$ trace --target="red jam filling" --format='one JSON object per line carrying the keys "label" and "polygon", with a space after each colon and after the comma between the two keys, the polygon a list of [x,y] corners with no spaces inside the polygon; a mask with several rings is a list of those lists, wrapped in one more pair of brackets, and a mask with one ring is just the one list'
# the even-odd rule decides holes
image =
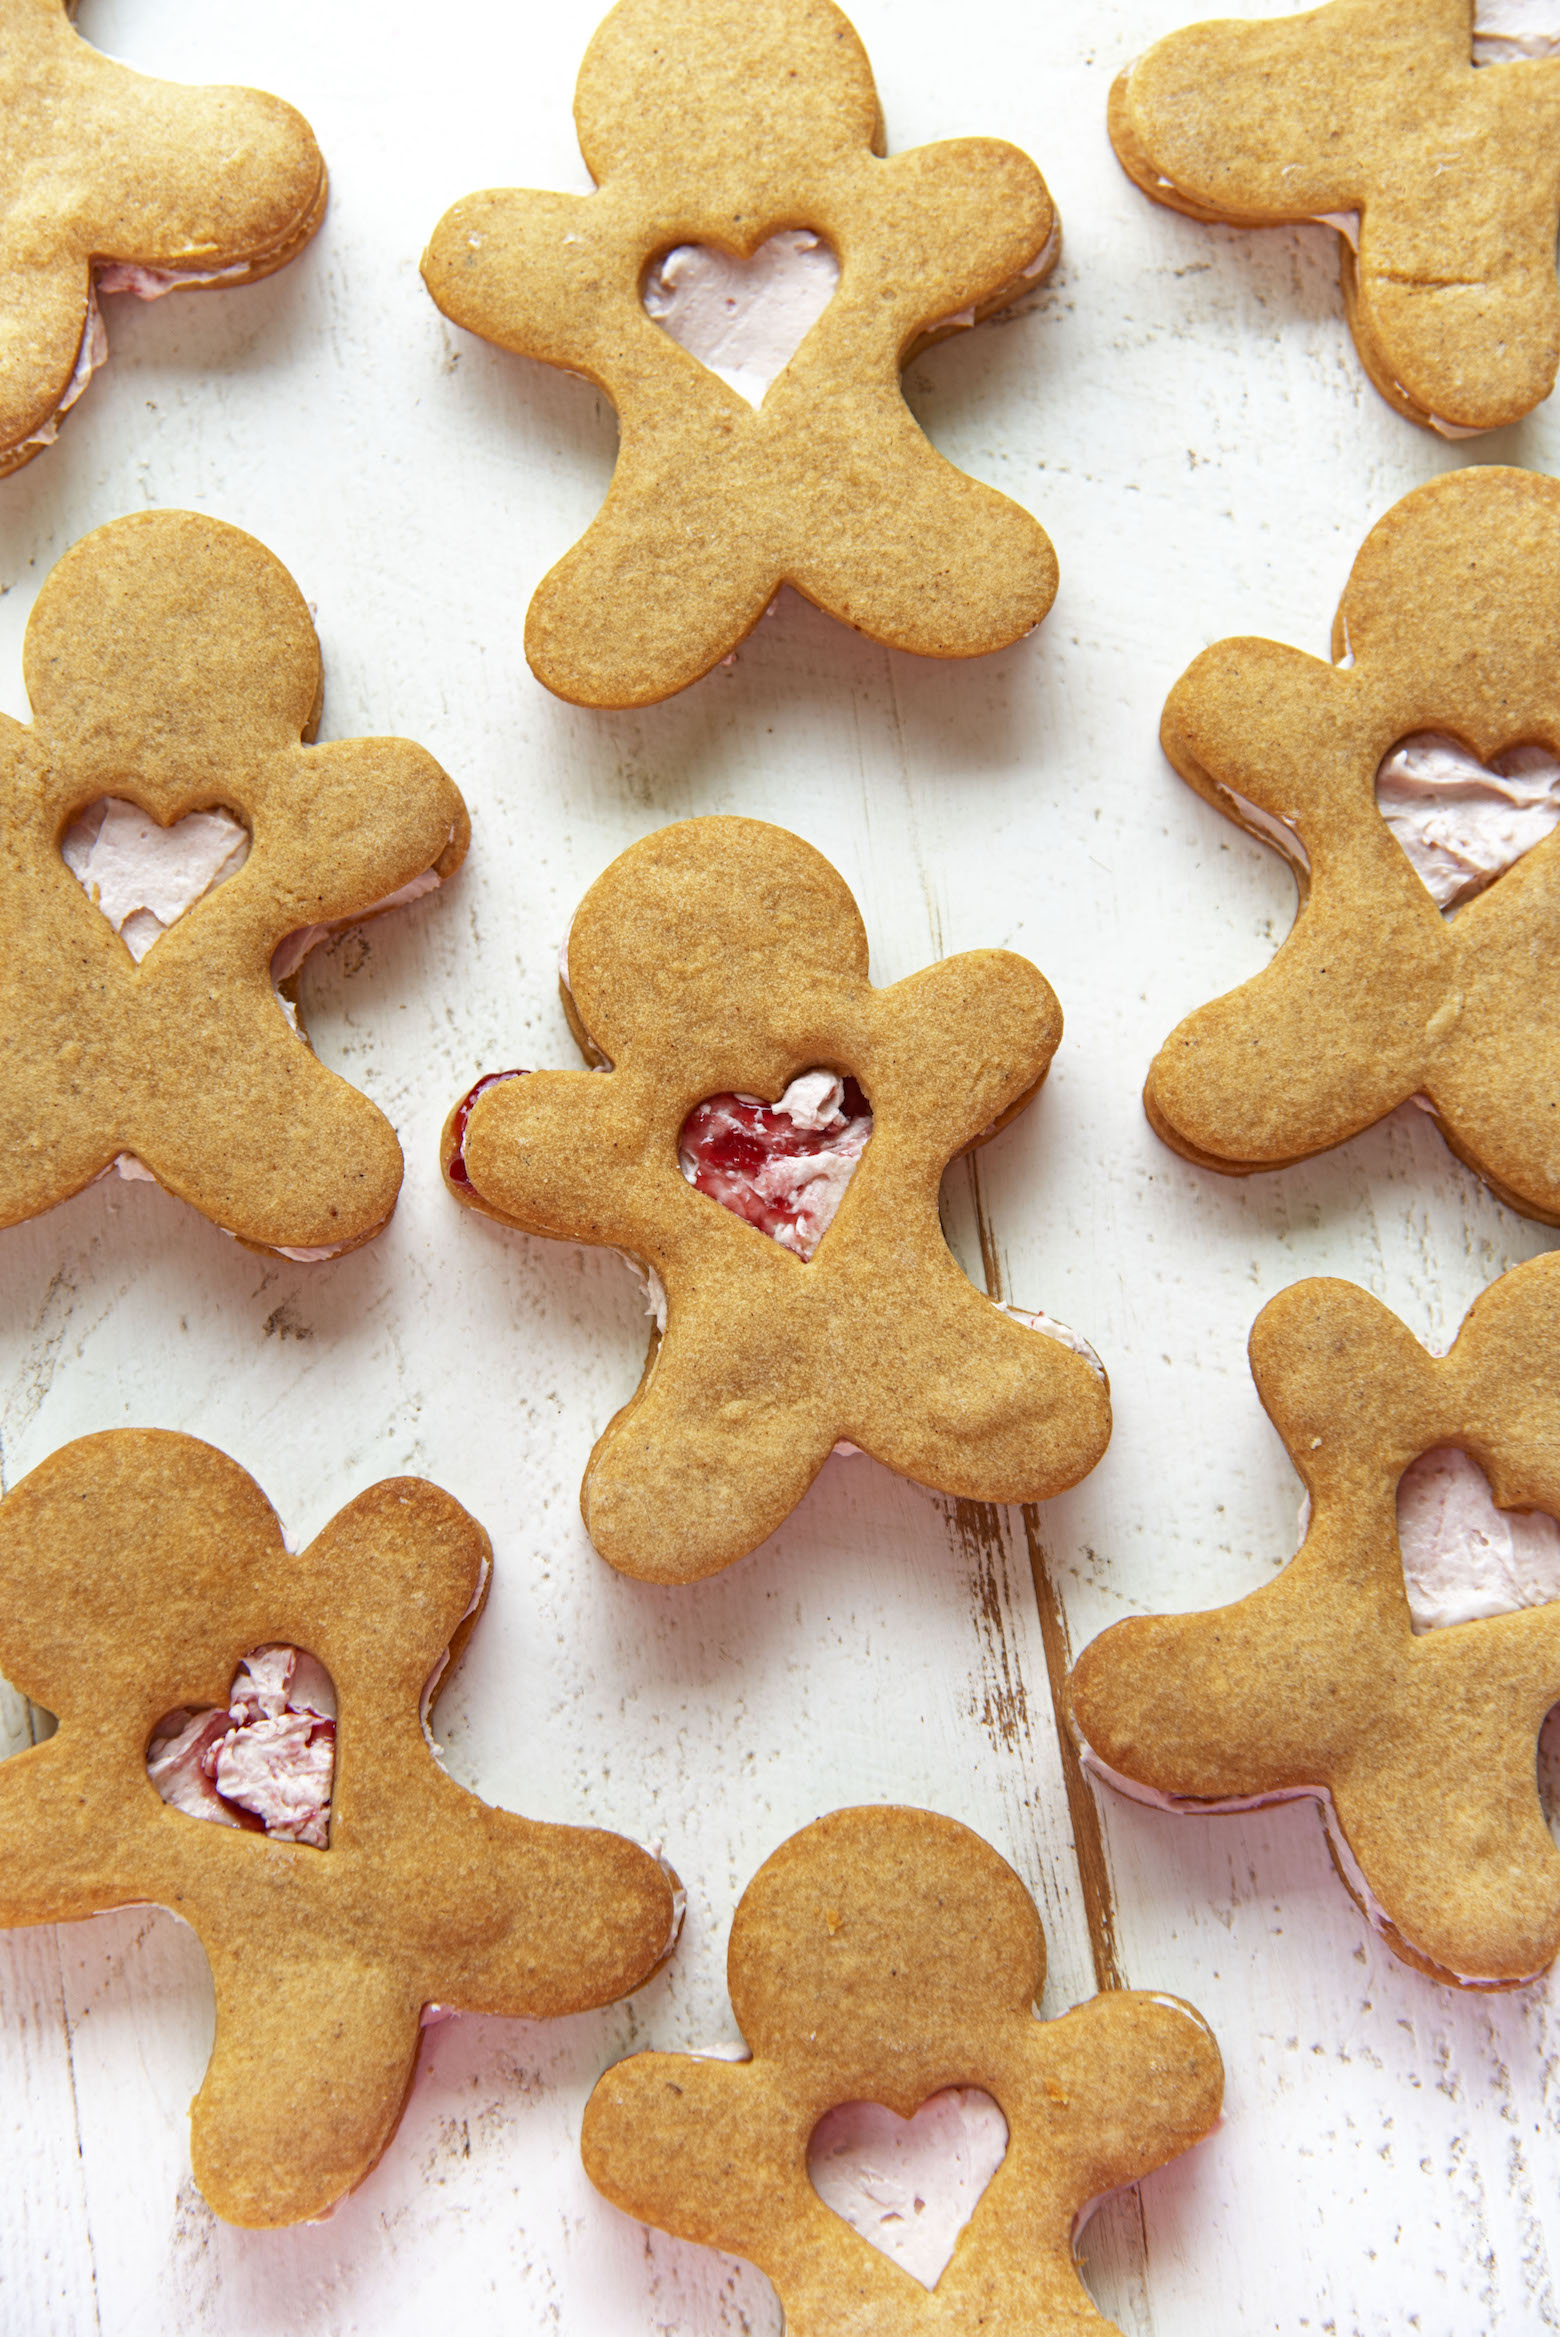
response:
{"label": "red jam filling", "polygon": [[822,1072],[802,1074],[775,1104],[728,1092],[705,1099],[687,1116],[679,1140],[679,1160],[684,1178],[700,1192],[806,1260],[811,1258],[830,1223],[873,1129],[871,1107],[855,1079]]}
{"label": "red jam filling", "polygon": [[457,1107],[453,1123],[454,1150],[446,1172],[450,1182],[469,1189],[470,1181],[464,1158],[464,1138],[470,1115],[478,1099],[490,1089],[509,1080],[527,1076],[528,1072],[521,1068],[485,1075],[476,1082]]}

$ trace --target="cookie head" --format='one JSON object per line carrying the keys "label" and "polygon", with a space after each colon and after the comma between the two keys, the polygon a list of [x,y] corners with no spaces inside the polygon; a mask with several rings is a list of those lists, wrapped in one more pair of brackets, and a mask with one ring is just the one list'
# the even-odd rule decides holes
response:
{"label": "cookie head", "polygon": [[1454,1150],[1522,1213],[1560,1223],[1560,1175],[1548,1129],[1556,999],[1547,969],[1560,906],[1560,698],[1552,649],[1560,619],[1560,490],[1547,478],[1492,466],[1449,475],[1409,494],[1378,523],[1361,551],[1340,607],[1331,665],[1261,639],[1224,641],[1202,655],[1170,694],[1161,735],[1178,772],[1225,815],[1286,854],[1303,894],[1295,927],[1270,966],[1240,989],[1191,1015],[1171,1036],[1150,1070],[1144,1100],[1155,1130],[1194,1161],[1235,1173],[1283,1166],[1345,1140],[1416,1094],[1428,1105]]}
{"label": "cookie head", "polygon": [[[817,2045],[847,2062],[862,2050],[877,2061],[884,2035],[900,2035],[908,2052],[917,2040],[968,2021],[974,2007],[1029,2012],[1043,1987],[1045,1946],[1029,1895],[1006,1862],[970,1831],[927,1812],[873,1810],[837,1812],[789,1840],[754,1877],[736,1910],[728,1958],[728,1986],[739,2026],[755,2054],[803,2054]],[[918,2100],[891,2103],[903,2116],[919,2106]]]}
{"label": "cookie head", "polygon": [[[712,170],[735,163],[733,194],[739,207],[753,183],[752,154],[764,154],[778,180],[795,160],[881,149],[881,120],[870,65],[855,29],[831,3],[754,10],[729,0],[706,0],[674,12],[661,0],[618,0],[585,50],[575,96],[575,119],[583,158],[598,184],[642,175],[685,187],[690,206],[712,213],[725,207],[707,192]],[[743,219],[739,210],[729,221],[735,249],[749,250],[764,231],[763,219]]]}
{"label": "cookie head", "polygon": [[1373,527],[1357,555],[1334,624],[1335,651],[1383,702],[1381,722],[1393,725],[1392,741],[1412,731],[1451,730],[1485,760],[1508,748],[1536,742],[1560,751],[1560,694],[1552,677],[1560,641],[1560,486],[1531,472],[1490,465],[1451,473],[1403,498]]}
{"label": "cookie head", "polygon": [[967,138],[886,159],[870,69],[855,33],[831,1],[621,0],[589,46],[575,105],[583,151],[599,186],[590,198],[494,189],[463,200],[437,225],[422,267],[431,295],[448,317],[502,346],[585,376],[609,396],[621,420],[621,450],[608,499],[591,529],[541,584],[526,619],[525,655],[548,688],[582,705],[655,703],[700,677],[750,633],[784,582],[872,638],[930,656],[965,657],[1009,646],[1044,617],[1056,592],[1056,559],[1034,519],[933,452],[899,393],[899,367],[921,346],[1006,306],[1044,279],[1059,249],[1055,213],[1034,164],[1002,142]]}
{"label": "cookie head", "polygon": [[612,1062],[662,1053],[668,1028],[678,1031],[708,1064],[709,1092],[753,1081],[783,1086],[807,1052],[809,1027],[841,997],[867,991],[868,942],[856,902],[832,865],[803,841],[762,823],[732,819],[720,822],[716,850],[706,823],[687,823],[658,832],[612,865],[589,891],[571,925],[566,948],[567,986],[578,1024]]}
{"label": "cookie head", "polygon": [[456,1198],[533,1233],[609,1244],[641,1262],[658,1336],[635,1399],[606,1429],[588,1465],[581,1505],[592,1540],[608,1561],[648,1580],[694,1581],[751,1550],[788,1515],[836,1445],[870,1453],[920,1482],[983,1498],[1039,1498],[1092,1467],[1109,1433],[1107,1385],[1093,1353],[1050,1317],[1001,1309],[975,1292],[949,1253],[937,1208],[948,1160],[996,1134],[1034,1095],[1060,1037],[1061,1012],[1039,971],[1009,951],[971,951],[880,991],[869,982],[862,919],[838,874],[801,840],[759,822],[711,818],[663,831],[624,854],[592,889],[568,932],[564,1002],[593,1073],[487,1074],[454,1107],[442,1140],[445,1179]]}
{"label": "cookie head", "polygon": [[175,512],[155,511],[129,516],[78,541],[51,570],[28,622],[23,651],[24,678],[35,721],[48,738],[51,762],[70,782],[72,796],[129,783],[158,812],[181,810],[193,792],[228,783],[255,759],[257,739],[288,747],[314,732],[323,694],[320,652],[307,607],[292,577],[261,544],[236,529]]}

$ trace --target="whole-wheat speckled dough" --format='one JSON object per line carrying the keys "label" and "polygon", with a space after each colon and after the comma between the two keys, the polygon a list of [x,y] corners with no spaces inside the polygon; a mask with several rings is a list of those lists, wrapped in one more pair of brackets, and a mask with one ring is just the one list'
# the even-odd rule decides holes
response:
{"label": "whole-wheat speckled dough", "polygon": [[[929,444],[901,396],[900,366],[917,347],[1007,304],[1043,279],[1059,249],[1055,214],[1039,171],[1018,149],[993,139],[957,139],[885,159],[877,95],[861,41],[831,0],[621,0],[596,33],[583,62],[574,109],[583,153],[598,187],[590,197],[500,189],[465,198],[440,220],[422,266],[432,296],[452,320],[505,347],[582,374],[606,392],[620,416],[621,452],[603,512],[536,591],[525,627],[526,656],[549,689],[581,704],[618,707],[659,701],[704,674],[750,632],[783,582],[876,639],[933,657],[965,657],[1004,647],[1040,622],[1056,594],[1055,556],[1041,527],[1012,501],[956,469]],[[648,317],[640,298],[647,269],[672,247],[700,243],[745,259],[779,230],[810,228],[833,249],[843,269],[837,293],[756,410]]]}
{"label": "whole-wheat speckled dough", "polygon": [[284,265],[309,241],[324,214],[327,190],[325,166],[306,121],[278,98],[243,88],[189,87],[144,76],[93,48],[72,28],[65,0],[0,0],[0,405],[0,476],[29,460],[54,438],[59,415],[85,385],[95,327],[94,264],[116,263],[167,273],[181,285],[220,275],[225,288],[256,280]]}
{"label": "whole-wheat speckled dough", "polygon": [[[790,1514],[840,1439],[926,1486],[987,1500],[1037,1501],[1077,1481],[1096,1464],[1109,1438],[1110,1412],[1104,1377],[1073,1349],[1012,1319],[974,1288],[950,1253],[939,1222],[940,1182],[949,1159],[989,1138],[1034,1096],[1061,1036],[1061,1013],[1048,983],[1028,960],[1006,951],[967,952],[880,991],[869,983],[866,933],[849,888],[819,853],[782,829],[746,819],[705,818],[661,830],[620,856],[590,890],[569,928],[567,1005],[585,1051],[611,1073],[542,1071],[496,1084],[446,1122],[442,1156],[448,1181],[460,1122],[463,1177],[449,1184],[460,1201],[533,1233],[620,1247],[654,1267],[667,1292],[667,1323],[633,1399],[608,1426],[589,1458],[580,1501],[592,1542],[615,1567],[648,1580],[689,1582],[749,1552]],[[870,1102],[875,1130],[816,1255],[807,1263],[683,1181],[677,1137],[693,1105],[725,1091],[774,1100],[797,1074],[820,1067],[856,1077]]]}
{"label": "whole-wheat speckled dough", "polygon": [[1277,1577],[1238,1603],[1207,1613],[1125,1620],[1087,1648],[1071,1679],[1072,1716],[1085,1743],[1124,1788],[1196,1808],[1311,1795],[1330,1806],[1329,1833],[1342,1877],[1399,1957],[1436,1978],[1490,1989],[1517,1985],[1543,1971],[1560,1949],[1560,1859],[1536,1789],[1536,1738],[1560,1691],[1560,1605],[1550,1604],[1414,1633],[1395,1518],[1398,1480],[1419,1454],[1450,1445],[1474,1456],[1502,1507],[1560,1513],[1560,1255],[1549,1253],[1505,1274],[1475,1302],[1449,1355],[1436,1360],[1380,1302],[1347,1282],[1321,1278],[1294,1285],[1263,1308],[1251,1336],[1255,1385],[1311,1498],[1303,1548]]}
{"label": "whole-wheat speckled dough", "polygon": [[1452,917],[1445,917],[1388,826],[1375,797],[1377,767],[1395,744],[1420,732],[1446,733],[1486,761],[1520,743],[1560,752],[1560,483],[1535,474],[1488,465],[1445,475],[1401,499],[1372,530],[1358,554],[1335,621],[1331,664],[1259,637],[1224,640],[1199,656],[1170,693],[1162,723],[1163,746],[1181,776],[1228,817],[1282,849],[1271,823],[1287,825],[1310,861],[1295,927],[1263,973],[1183,1020],[1151,1065],[1144,1101],[1156,1133],[1199,1164],[1236,1174],[1281,1167],[1345,1141],[1415,1094],[1425,1098],[1449,1144],[1509,1205],[1528,1216],[1560,1224],[1560,835],[1537,844]]}
{"label": "whole-wheat speckled dough", "polygon": [[[196,1931],[211,1965],[216,1997],[216,2044],[191,2114],[194,2177],[216,2213],[233,2223],[266,2229],[320,2216],[369,2172],[391,2140],[413,2078],[423,2006],[545,2019],[610,2002],[640,1985],[669,1953],[675,1934],[674,1880],[652,1855],[613,1833],[540,1823],[485,1805],[440,1768],[419,1718],[420,1700],[445,1648],[458,1658],[487,1594],[488,1537],[451,1497],[419,1478],[386,1479],[358,1496],[296,1557],[258,1485],[232,1460],[188,1436],[128,1429],[76,1440],[38,1467],[0,1502],[0,1668],[8,1682],[59,1716],[58,1733],[0,1765],[0,1926],[53,1923],[145,1901],[169,1907]],[[169,1710],[224,1705],[238,1660],[276,1641],[307,1649],[331,1674],[338,1706],[332,1816],[325,1850],[198,1820],[164,1802],[145,1772],[149,1736]]]}
{"label": "whole-wheat speckled dough", "polygon": [[[458,790],[424,749],[395,738],[312,744],[323,692],[320,654],[309,612],[287,571],[256,539],[202,515],[156,510],[111,522],[75,544],[48,576],[27,627],[23,656],[33,727],[0,716],[0,916],[7,942],[0,964],[0,1227],[31,1217],[84,1188],[121,1153],[135,1154],[165,1187],[252,1247],[340,1252],[378,1234],[394,1209],[403,1164],[393,1128],[366,1098],[318,1061],[285,1014],[270,973],[276,945],[298,930],[356,919],[426,872],[449,876],[464,856],[470,828]],[[61,858],[61,838],[78,812],[105,797],[133,801],[164,827],[195,811],[223,806],[249,829],[252,847],[242,868],[170,926],[139,964]]]}
{"label": "whole-wheat speckled dough", "polygon": [[[676,2236],[747,2258],[774,2281],[791,2337],[1102,2337],[1113,2328],[1088,2299],[1073,2256],[1073,2227],[1088,2202],[1163,2165],[1205,2136],[1219,2114],[1224,2072],[1214,2036],[1194,2009],[1174,1997],[1131,1990],[1098,1996],[1056,2020],[1036,2019],[1046,1947],[1033,1902],[1019,1877],[981,1838],[951,1819],[920,1810],[880,1806],[834,1812],[793,1837],[767,1861],[745,1891],[731,1927],[727,1984],[749,2062],[649,2051],[616,2065],[598,2083],[585,2112],[581,2150],[590,2179],[619,2209]],[[1010,2130],[1007,2150],[930,2294],[825,2205],[807,2177],[808,2140],[826,2111],[846,2101],[877,2101],[905,2119],[945,2087],[979,2087],[996,2100]]]}

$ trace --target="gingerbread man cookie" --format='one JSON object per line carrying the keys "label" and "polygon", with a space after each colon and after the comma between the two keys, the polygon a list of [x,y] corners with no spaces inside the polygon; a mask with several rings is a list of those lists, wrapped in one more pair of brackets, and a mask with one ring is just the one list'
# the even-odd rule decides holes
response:
{"label": "gingerbread man cookie", "polygon": [[195,88],[148,78],[92,48],[71,26],[67,0],[0,0],[0,270],[6,286],[6,314],[0,330],[0,475],[18,468],[47,446],[108,351],[95,295],[127,290],[149,299],[175,289],[242,285],[274,272],[303,249],[323,217],[328,186],[323,161],[305,120],[277,98],[242,88]]}
{"label": "gingerbread man cookie", "polygon": [[288,573],[255,539],[198,514],[151,511],[108,524],[79,542],[50,573],[28,624],[23,659],[34,727],[0,717],[0,786],[7,851],[0,863],[0,916],[9,942],[0,971],[0,1027],[8,1066],[0,1091],[0,1225],[17,1223],[68,1198],[118,1161],[123,1174],[151,1176],[245,1243],[293,1257],[331,1257],[378,1234],[394,1209],[403,1164],[393,1130],[377,1109],[313,1056],[288,993],[305,952],[334,928],[428,892],[461,863],[470,829],[459,792],[423,749],[391,738],[312,744],[322,692],[320,654],[308,611]]}
{"label": "gingerbread man cookie", "polygon": [[441,220],[422,265],[431,295],[449,318],[508,349],[578,372],[600,387],[618,411],[622,446],[606,505],[583,539],[543,580],[527,614],[525,654],[547,688],[580,704],[617,708],[662,700],[708,671],[751,631],[783,582],[872,638],[929,656],[962,658],[1007,646],[1043,619],[1056,593],[1056,559],[1040,526],[1011,501],[952,467],[926,440],[900,393],[899,368],[921,346],[1003,307],[1044,279],[1060,245],[1055,213],[1038,170],[1018,149],[991,139],[958,139],[887,159],[870,64],[849,21],[826,0],[619,0],[586,51],[574,108],[582,151],[597,185],[590,197],[498,190],[466,198]]}
{"label": "gingerbread man cookie", "polygon": [[568,932],[564,995],[578,1039],[598,1070],[485,1077],[453,1111],[442,1139],[446,1180],[457,1199],[534,1234],[621,1247],[647,1267],[660,1324],[637,1392],[591,1452],[580,1499],[589,1536],[612,1565],[647,1580],[691,1582],[751,1551],[786,1518],[841,1440],[923,1484],[983,1500],[1041,1500],[1083,1477],[1104,1452],[1111,1420],[1103,1371],[1091,1352],[1048,1317],[1016,1318],[975,1291],[949,1252],[938,1218],[939,1186],[949,1159],[987,1140],[1034,1096],[1061,1036],[1058,1002],[1034,966],[1008,951],[970,952],[878,992],[870,984],[861,915],[839,874],[800,838],[750,819],[707,818],[664,829],[623,854],[592,887]]}
{"label": "gingerbread man cookie", "polygon": [[1560,7],[1529,9],[1518,24],[1499,0],[1353,0],[1336,0],[1283,20],[1201,22],[1160,41],[1114,84],[1109,131],[1122,166],[1151,198],[1194,217],[1248,227],[1315,220],[1338,229],[1345,304],[1359,354],[1375,387],[1402,414],[1454,438],[1519,420],[1551,392],[1560,355],[1560,302],[1554,261],[1560,188],[1552,162],[1560,127]]}
{"label": "gingerbread man cookie", "polygon": [[413,2074],[424,2007],[547,2018],[611,2002],[642,1984],[671,1950],[681,1908],[674,1878],[653,1856],[613,1833],[533,1822],[486,1805],[444,1774],[425,1724],[428,1707],[475,1624],[487,1591],[489,1540],[453,1499],[422,1479],[389,1479],[360,1494],[296,1557],[254,1480],[221,1453],[184,1435],[130,1430],[83,1438],[55,1453],[0,1502],[0,1671],[59,1718],[56,1735],[0,1764],[0,1925],[67,1921],[142,1901],[168,1906],[195,1929],[212,1967],[218,2018],[212,2060],[191,2111],[195,2180],[227,2221],[264,2229],[319,2216],[366,2176],[391,2141]]}
{"label": "gingerbread man cookie", "polygon": [[[889,2337],[1024,2330],[1027,2337],[1112,2329],[1085,2295],[1073,2253],[1074,2232],[1089,2202],[1177,2157],[1210,2130],[1220,2110],[1223,2065],[1201,2016],[1176,1998],[1133,1991],[1099,1996],[1054,2021],[1036,2018],[1046,1947],[1033,1902],[1019,1877],[981,1838],[945,1816],[893,1807],[842,1810],[808,1827],[771,1856],[745,1891],[731,1927],[727,1985],[749,2059],[647,2052],[619,2064],[600,2080],[585,2111],[581,2149],[591,2181],[619,2208],[677,2236],[742,2256],[762,2268],[779,2292],[790,2337]],[[931,2261],[906,2270],[904,2237],[884,2199],[894,2127],[946,2112],[955,2139],[995,2129],[973,2172],[991,2177],[981,2193],[946,2205],[926,2184],[924,2219],[945,2226]],[[882,2105],[887,2147],[874,2151],[871,2184],[847,2188],[829,2114],[845,2106]]]}
{"label": "gingerbread man cookie", "polygon": [[1091,1765],[1132,1796],[1174,1809],[1218,1809],[1307,1797],[1322,1803],[1335,1860],[1352,1894],[1399,1957],[1436,1978],[1489,1989],[1516,1985],[1541,1973],[1560,1948],[1560,1859],[1535,1788],[1535,1746],[1544,1719],[1560,1694],[1560,1394],[1560,1255],[1549,1253],[1503,1276],[1474,1305],[1449,1355],[1433,1358],[1383,1305],[1347,1282],[1317,1279],[1298,1284],[1267,1304],[1251,1334],[1252,1376],[1310,1497],[1302,1548],[1279,1576],[1236,1604],[1210,1613],[1126,1620],[1087,1648],[1072,1677],[1072,1710]]}
{"label": "gingerbread man cookie", "polygon": [[1554,1140],[1554,1098],[1560,1087],[1560,862],[1552,831],[1560,816],[1560,489],[1552,479],[1493,465],[1446,475],[1404,497],[1370,533],[1355,563],[1335,622],[1332,665],[1264,639],[1228,639],[1200,655],[1169,695],[1161,731],[1166,752],[1183,778],[1227,816],[1285,853],[1298,872],[1303,903],[1292,932],[1264,973],[1186,1018],[1154,1060],[1144,1093],[1148,1117],[1162,1138],[1199,1164],[1238,1174],[1283,1166],[1346,1141],[1409,1097],[1422,1098],[1454,1150],[1515,1210],[1560,1224],[1560,1155]]}

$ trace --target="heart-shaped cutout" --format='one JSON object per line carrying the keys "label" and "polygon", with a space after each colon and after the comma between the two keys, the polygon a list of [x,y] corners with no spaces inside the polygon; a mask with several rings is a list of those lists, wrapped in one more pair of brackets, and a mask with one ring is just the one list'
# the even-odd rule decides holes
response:
{"label": "heart-shaped cutout", "polygon": [[839,283],[839,262],[826,244],[808,229],[788,229],[773,235],[746,260],[705,245],[680,245],[669,251],[648,271],[642,296],[646,312],[664,331],[755,408],[828,306]]}
{"label": "heart-shaped cutout", "polygon": [[131,801],[105,796],[86,808],[65,831],[60,848],[66,865],[139,963],[167,929],[243,865],[250,847],[249,831],[225,809],[194,812],[164,828]]}
{"label": "heart-shaped cutout", "polygon": [[1521,745],[1497,756],[1487,765],[1445,733],[1421,732],[1402,739],[1380,763],[1375,796],[1387,824],[1445,916],[1485,889],[1560,824],[1560,762],[1542,746]]}
{"label": "heart-shaped cutout", "polygon": [[179,1709],[164,1716],[152,1733],[146,1757],[147,1774],[163,1800],[187,1815],[322,1849],[327,1847],[334,1770],[336,1698],[328,1672],[312,1655],[283,1643],[256,1648],[237,1665],[227,1711]]}
{"label": "heart-shaped cutout", "polygon": [[1488,1479],[1476,1460],[1459,1448],[1437,1447],[1423,1453],[1404,1473],[1397,1488],[1397,1528],[1414,1631],[1420,1633],[1443,1626],[1475,1621],[1560,1600],[1560,1525],[1544,1512],[1504,1511],[1496,1506]]}
{"label": "heart-shaped cutout", "polygon": [[679,1137],[679,1164],[686,1182],[805,1260],[811,1259],[835,1215],[873,1131],[872,1110],[855,1079],[819,1069],[798,1075],[774,1105],[744,1094],[726,1093],[705,1099],[688,1115]]}
{"label": "heart-shaped cutout", "polygon": [[959,2086],[931,2095],[908,2120],[875,2101],[854,2101],[831,2109],[815,2128],[808,2148],[808,2173],[819,2198],[859,2235],[931,2291],[953,2255],[958,2240],[1006,2155],[1010,2131],[998,2103],[981,2088]]}

